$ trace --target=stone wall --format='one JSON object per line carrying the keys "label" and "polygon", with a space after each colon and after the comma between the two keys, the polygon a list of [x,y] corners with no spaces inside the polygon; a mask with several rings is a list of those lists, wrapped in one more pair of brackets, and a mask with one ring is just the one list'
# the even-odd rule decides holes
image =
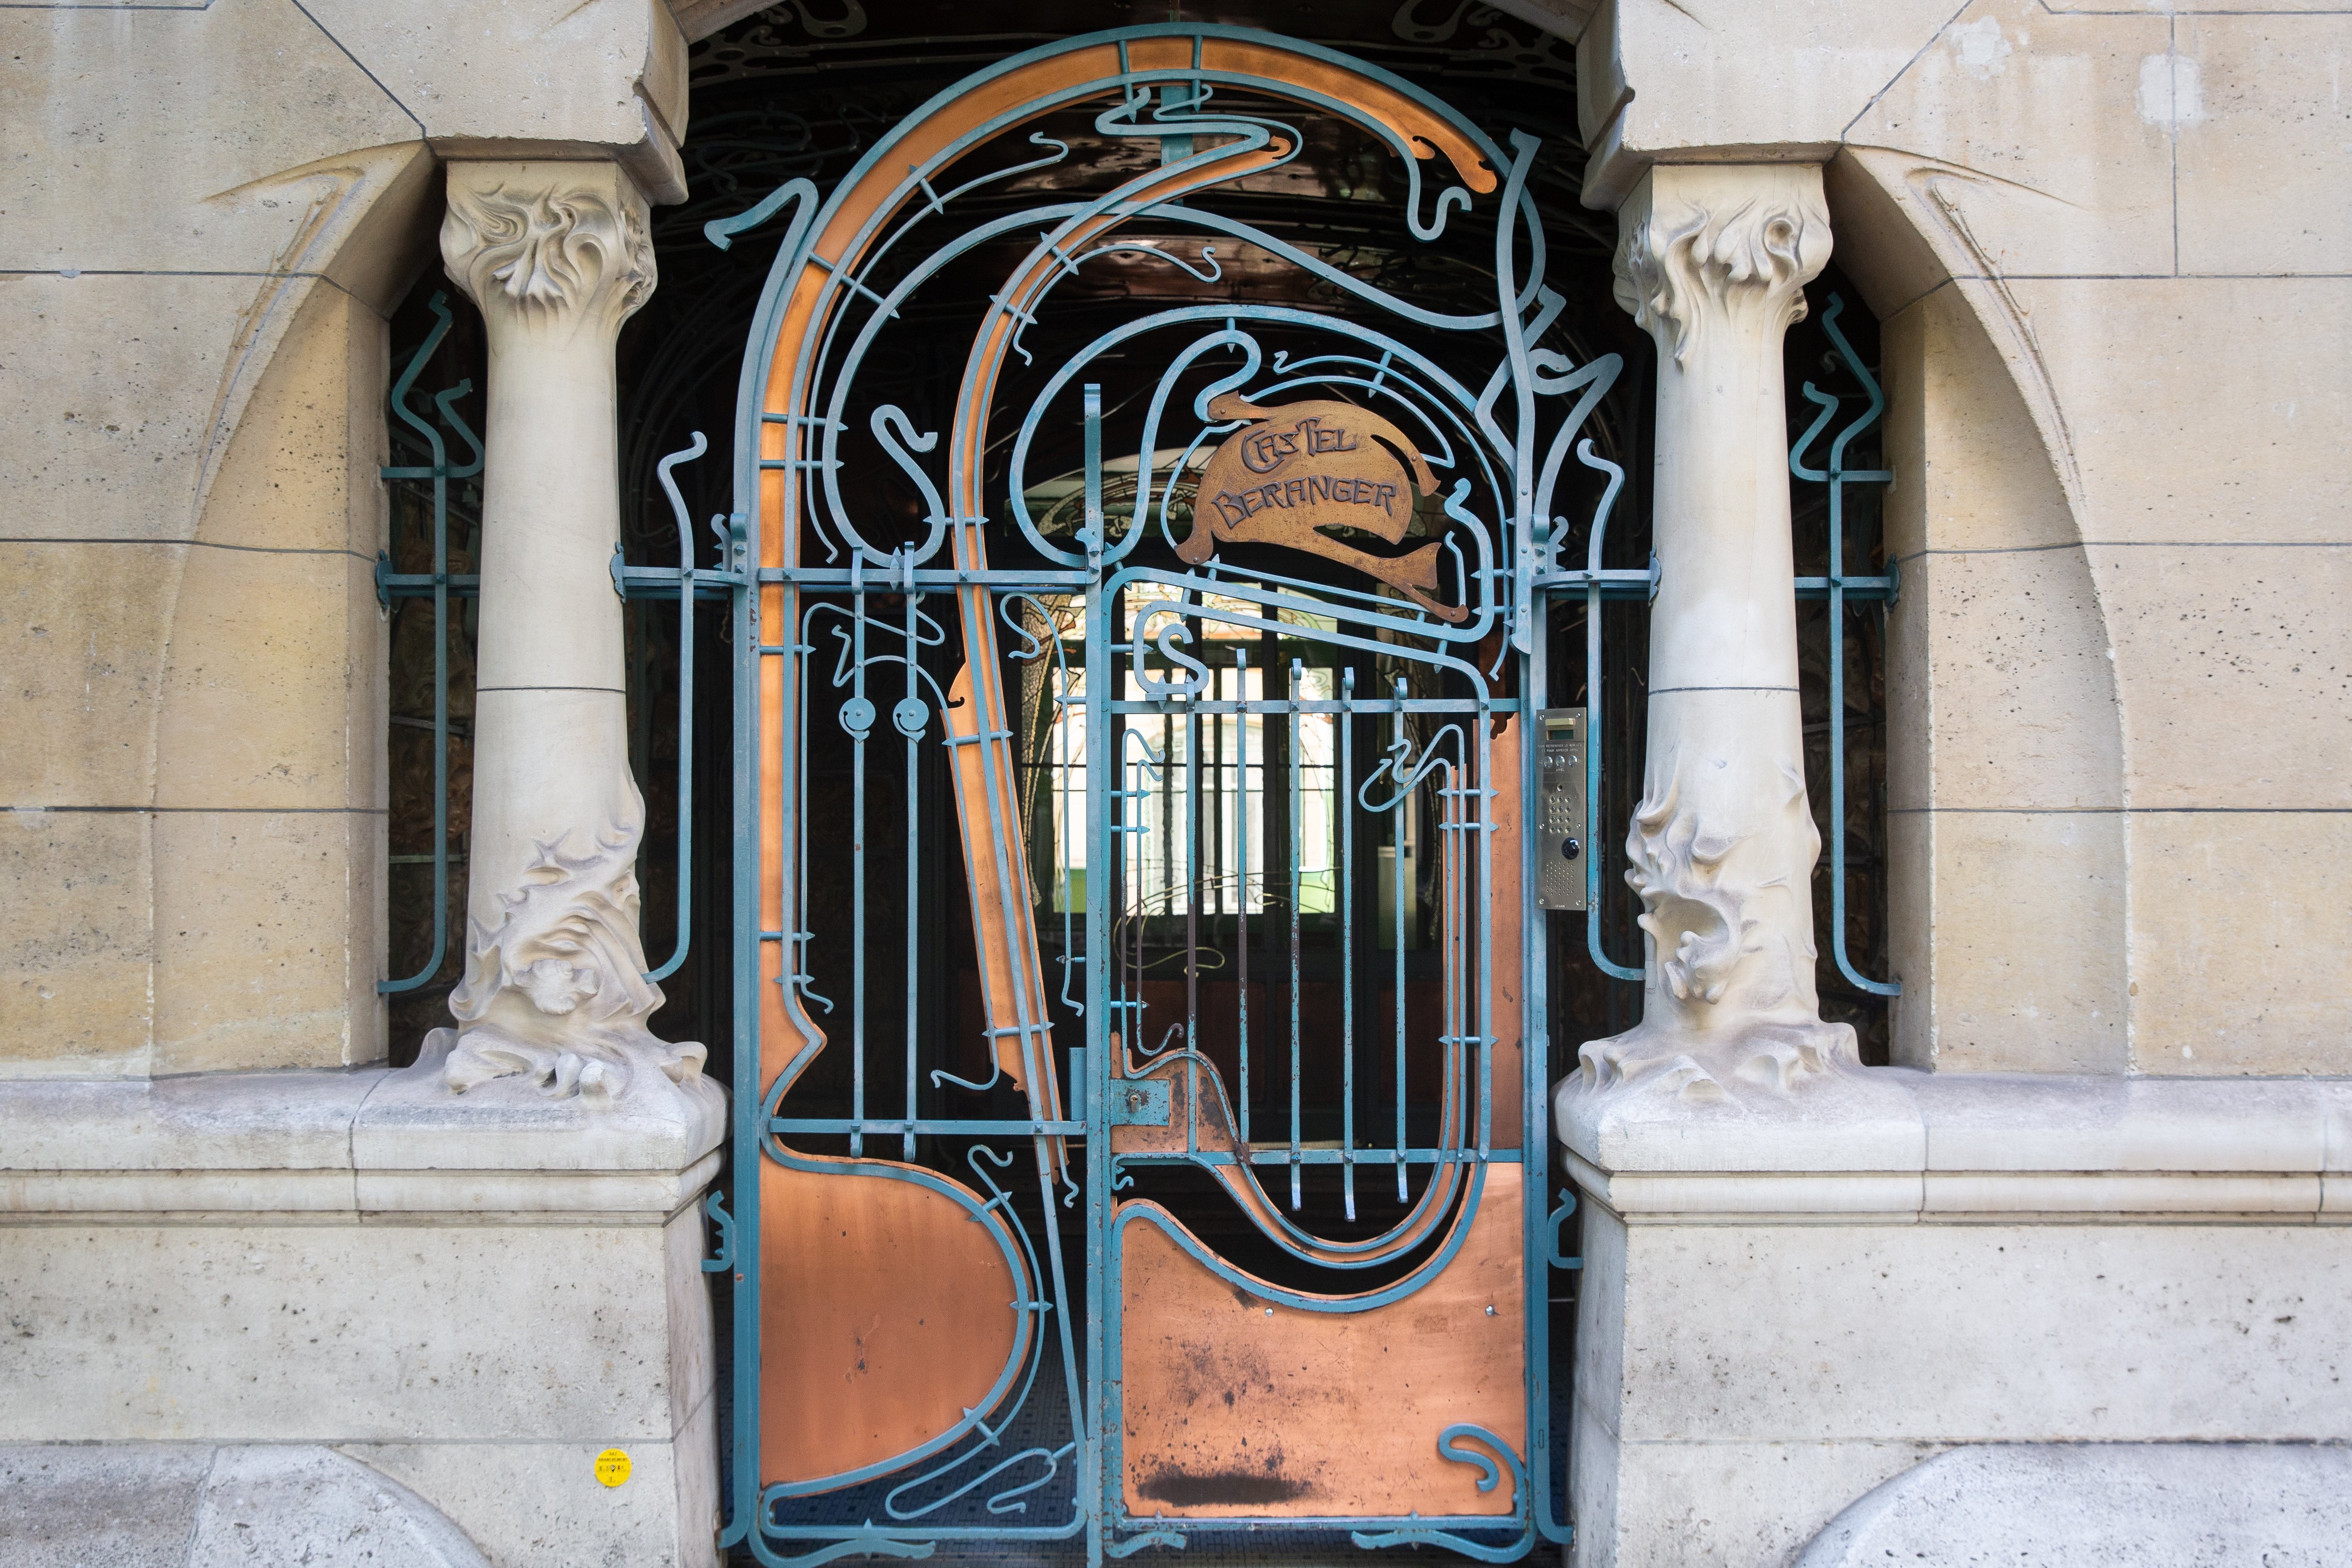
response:
{"label": "stone wall", "polygon": [[657,197],[682,195],[674,142],[685,124],[684,37],[651,0],[383,5],[217,0],[201,7],[28,6],[0,10],[0,138],[11,150],[0,198],[0,336],[6,342],[0,478],[0,647],[7,649],[0,796],[13,813],[0,841],[0,1076],[121,1076],[362,1063],[383,1058],[384,628],[371,574],[385,537],[386,315],[429,263],[442,201],[439,158],[493,146],[572,158],[613,158]]}
{"label": "stone wall", "polygon": [[[2340,1085],[2204,1082],[2346,1076],[2352,905],[2333,890],[2352,845],[2352,544],[2343,452],[2352,437],[2352,128],[2339,93],[2352,13],[2316,0],[2178,6],[1994,0],[1510,0],[1577,37],[1591,204],[1614,211],[1663,163],[1819,165],[1836,258],[1884,322],[1894,553],[1890,755],[1898,1069],[1865,1076],[1874,1122],[1815,1104],[1684,1116],[1648,1142],[1570,1128],[1574,1177],[1590,1195],[1575,1480],[1587,1563],[1664,1561],[1695,1539],[1723,1563],[1780,1563],[1857,1495],[1929,1454],[1963,1443],[2342,1438],[2325,1307],[2343,1295],[2347,1130]],[[731,0],[283,0],[0,7],[0,1283],[39,1342],[0,1371],[6,1440],[333,1443],[406,1482],[506,1563],[578,1561],[593,1444],[626,1440],[654,1454],[622,1533],[634,1562],[708,1560],[708,1326],[693,1307],[712,1110],[598,1148],[445,1096],[382,1147],[366,1121],[421,1081],[382,1074],[384,628],[370,574],[384,536],[385,314],[436,255],[448,163],[608,162],[647,201],[678,199],[687,40],[748,12]],[[2159,1131],[2132,1095],[2162,1077]],[[605,1340],[590,1293],[634,1326]]]}

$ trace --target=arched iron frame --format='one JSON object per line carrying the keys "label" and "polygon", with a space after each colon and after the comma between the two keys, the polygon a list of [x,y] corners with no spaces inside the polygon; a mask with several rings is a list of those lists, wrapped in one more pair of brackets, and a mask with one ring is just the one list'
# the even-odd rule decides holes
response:
{"label": "arched iron frame", "polygon": [[[1439,1544],[1498,1563],[1569,1534],[1552,1484],[1547,1280],[1565,1206],[1549,1213],[1542,922],[1520,920],[1519,1080],[1498,1108],[1487,1069],[1497,1038],[1488,924],[1464,919],[1448,993],[1447,1062],[1475,1063],[1475,1099],[1428,1147],[1303,1149],[1294,1115],[1287,1147],[1185,1150],[1115,1157],[1110,1086],[1148,1079],[1113,1036],[1143,1005],[1111,961],[1113,910],[1095,899],[1066,953],[1085,972],[1086,1090],[1068,1112],[1058,1104],[1008,749],[984,721],[1004,711],[995,627],[1018,598],[1050,593],[1084,603],[1084,685],[1061,669],[1055,700],[1106,715],[1210,711],[1202,665],[1139,616],[1127,648],[1144,699],[1111,700],[1112,604],[1130,584],[1218,597],[1225,607],[1185,615],[1391,657],[1407,646],[1470,697],[1288,696],[1226,704],[1286,723],[1313,713],[1385,716],[1399,742],[1345,799],[1370,812],[1429,785],[1467,886],[1493,886],[1497,795],[1532,798],[1534,746],[1517,747],[1515,780],[1496,780],[1486,739],[1545,687],[1540,591],[1593,591],[1641,574],[1562,568],[1552,498],[1568,458],[1622,479],[1576,437],[1622,368],[1614,354],[1580,365],[1538,344],[1566,302],[1543,282],[1545,239],[1526,183],[1538,142],[1519,132],[1502,149],[1455,111],[1399,79],[1330,50],[1243,29],[1173,23],[1068,39],[1006,60],[932,100],[874,148],[827,199],[803,179],[709,230],[714,244],[788,214],[747,347],[739,397],[731,542],[737,685],[735,1210],[712,1268],[730,1272],[735,1306],[729,1543],[746,1542],[760,1562],[810,1564],[849,1554],[924,1557],[943,1541],[1083,1539],[1092,1563],[1207,1532],[1344,1530],[1360,1547]],[[1466,1423],[1433,1435],[1442,1459],[1476,1468],[1481,1494],[1509,1481],[1507,1513],[1169,1520],[1130,1515],[1120,1494],[1118,1278],[1123,1234],[1153,1224],[1219,1279],[1306,1311],[1360,1312],[1412,1295],[1454,1256],[1496,1168],[1511,1166],[1521,1198],[1527,1451]],[[926,1184],[965,1204],[1030,1290],[1020,1341],[989,1399],[922,1447],[809,1486],[761,1485],[761,1168],[824,1169],[783,1140],[823,1133],[905,1143],[925,1134],[1028,1140],[1043,1202],[1073,1195],[1071,1145],[1083,1139],[1087,1342],[1055,1300],[1067,1275],[1050,1224],[1042,1259],[975,1147],[976,1190],[905,1163],[864,1173]],[[803,956],[806,816],[799,771],[821,681],[849,690],[836,713],[862,759],[877,718],[869,680],[900,686],[891,722],[909,752],[931,738],[977,752],[990,840],[1004,902],[1013,1058],[1033,1089],[1027,1120],[924,1121],[906,1117],[867,1118],[861,1097],[849,1119],[785,1116],[782,1099],[822,1040]],[[1435,449],[1459,624],[1365,593],[1321,628],[1283,616],[1333,616],[1330,586],[1223,564],[1174,573],[1127,559],[1168,512],[1154,453],[1179,374],[1212,353],[1236,363],[1193,401],[1191,450],[1234,426],[1210,418],[1209,398],[1229,388],[1255,398],[1338,388],[1395,409]],[[1426,1258],[1381,1289],[1341,1297],[1281,1289],[1239,1272],[1149,1204],[1113,1202],[1126,1165],[1157,1159],[1235,1171],[1228,1189],[1264,1194],[1256,1167],[1341,1163],[1425,1166],[1458,1181],[1459,1219]],[[1486,200],[1495,216],[1496,304],[1485,313],[1433,312],[1183,196],[1297,155],[1298,133],[1275,116],[1217,107],[1233,89],[1340,117],[1387,143],[1406,170],[1408,226],[1424,241]],[[1054,374],[1020,423],[1003,510],[1045,568],[991,569],[981,479],[996,375],[1055,281],[1118,246],[1117,225],[1138,216],[1244,240],[1285,258],[1356,301],[1354,317],[1241,303],[1154,310],[1098,337]],[[866,409],[866,427],[926,501],[924,538],[886,550],[863,536],[835,482],[859,364],[877,331],[923,280],[986,239],[1044,232],[982,321],[950,429],[923,433],[896,406]],[[1160,164],[1110,191],[960,227],[892,284],[877,264],[916,229],[1004,170],[954,186],[945,174],[966,153],[1055,109],[1103,101],[1097,131],[1158,142]],[[1098,360],[1138,333],[1191,329],[1197,335],[1158,378],[1138,461],[1136,506],[1124,521],[1104,514]],[[1085,422],[1086,522],[1066,545],[1041,532],[1023,504],[1023,465],[1040,424],[1076,389]],[[1088,724],[1087,864],[1113,865],[1152,765]],[[1001,1399],[1027,1394],[1056,1351],[1073,1418],[1067,1445],[1005,1454]],[[919,606],[932,594],[958,599],[973,700],[952,703],[912,657],[940,626]],[[1077,1479],[1066,1521],[946,1527],[921,1516],[988,1485],[990,1512],[1013,1520],[1067,1462]],[[795,1498],[905,1471],[884,1523],[786,1517]],[[1251,1217],[1276,1246],[1336,1269],[1400,1255],[1400,1243],[1318,1244],[1267,1198]],[[1499,333],[1505,351],[1481,385],[1462,382],[1396,332]],[[1267,353],[1255,334],[1267,327],[1330,340],[1319,354]],[[816,616],[838,613],[842,658],[819,660]],[[899,1494],[933,1479],[955,1491],[905,1510]],[[867,594],[904,596],[902,623],[868,614]],[[1408,712],[1440,731],[1416,752],[1402,737]],[[1496,1114],[1517,1121],[1517,1148],[1493,1147]],[[1518,888],[1532,889],[1530,837],[1518,834]],[[1428,201],[1423,163],[1454,178]],[[1069,150],[1037,135],[1040,168]]]}

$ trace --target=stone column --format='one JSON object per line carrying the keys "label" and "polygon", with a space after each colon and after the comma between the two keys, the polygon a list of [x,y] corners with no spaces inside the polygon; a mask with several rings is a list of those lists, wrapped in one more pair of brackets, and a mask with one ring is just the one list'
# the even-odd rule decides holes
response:
{"label": "stone column", "polygon": [[1581,1047],[1580,1073],[1562,1087],[1563,1116],[1573,1094],[1638,1083],[1694,1101],[1786,1094],[1809,1077],[1860,1065],[1853,1029],[1819,1018],[1810,878],[1821,847],[1806,797],[1799,694],[1782,346],[1785,329],[1805,312],[1801,288],[1827,264],[1832,240],[1818,166],[1683,165],[1654,167],[1622,209],[1616,298],[1654,338],[1659,351],[1654,516],[1661,577],[1653,613],[1644,791],[1628,837],[1629,880],[1643,899],[1646,952],[1644,1019],[1628,1034]]}
{"label": "stone column", "polygon": [[663,994],[645,978],[634,865],[645,814],[627,761],[622,609],[609,570],[618,531],[614,344],[620,325],[650,294],[656,279],[644,198],[616,164],[599,162],[453,163],[441,246],[448,274],[479,308],[487,326],[488,358],[469,900],[464,980],[450,997],[457,1037],[438,1030],[428,1049],[446,1052],[444,1079],[456,1091],[520,1074],[553,1094],[598,1102],[687,1099],[704,1110],[719,1090],[699,1077],[704,1047],[660,1042],[646,1027]]}

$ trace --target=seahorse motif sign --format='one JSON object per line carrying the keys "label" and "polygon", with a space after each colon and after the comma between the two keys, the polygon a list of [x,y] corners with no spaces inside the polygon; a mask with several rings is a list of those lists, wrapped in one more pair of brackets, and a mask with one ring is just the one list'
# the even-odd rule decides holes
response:
{"label": "seahorse motif sign", "polygon": [[1414,512],[1413,497],[1433,495],[1437,480],[1413,443],[1392,422],[1352,404],[1318,398],[1263,408],[1228,393],[1211,403],[1211,417],[1255,421],[1228,437],[1214,453],[1198,485],[1193,530],[1177,552],[1188,564],[1203,564],[1221,543],[1264,542],[1306,551],[1348,564],[1402,590],[1417,604],[1455,624],[1468,618],[1468,604],[1448,605],[1438,597],[1440,543],[1433,542],[1401,556],[1379,555],[1324,531],[1337,529],[1369,533],[1393,545],[1404,540]]}

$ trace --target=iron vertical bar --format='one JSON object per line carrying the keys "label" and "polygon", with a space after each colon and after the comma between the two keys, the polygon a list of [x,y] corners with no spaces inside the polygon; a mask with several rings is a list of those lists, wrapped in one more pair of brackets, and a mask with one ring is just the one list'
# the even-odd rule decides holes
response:
{"label": "iron vertical bar", "polygon": [[1549,1139],[1546,1089],[1549,1080],[1549,921],[1536,903],[1538,837],[1531,820],[1538,800],[1540,742],[1536,716],[1553,701],[1550,681],[1550,595],[1538,591],[1532,598],[1536,625],[1522,666],[1518,795],[1523,815],[1520,848],[1521,1021],[1520,1161],[1522,1171],[1522,1269],[1528,1285],[1524,1329],[1528,1385],[1529,1514],[1544,1539],[1565,1544],[1566,1536],[1552,1518],[1551,1462],[1549,1206]]}
{"label": "iron vertical bar", "polygon": [[657,477],[670,501],[679,536],[679,723],[677,836],[677,940],[674,952],[667,962],[644,976],[656,984],[676,972],[689,952],[691,927],[692,767],[695,666],[694,632],[695,586],[694,543],[687,510],[675,482],[673,468],[701,455],[708,447],[702,432],[695,431],[690,447],[665,457],[656,467]]}
{"label": "iron vertical bar", "polygon": [[[1248,1034],[1249,937],[1247,888],[1249,874],[1248,837],[1248,733],[1245,706],[1236,716],[1236,768],[1238,785],[1236,806],[1237,934],[1238,967],[1237,1043],[1239,1142],[1245,1154],[1250,1147],[1251,1106],[1250,1065]],[[1237,702],[1246,705],[1247,697],[1247,650],[1237,647],[1234,651]]]}
{"label": "iron vertical bar", "polygon": [[1119,1426],[1120,1388],[1112,1374],[1107,1336],[1111,1331],[1107,1302],[1118,1287],[1111,1232],[1113,1169],[1108,1132],[1108,1080],[1113,1047],[1112,963],[1094,964],[1094,955],[1110,956],[1110,910],[1116,889],[1109,817],[1117,780],[1112,762],[1110,633],[1101,574],[1102,537],[1097,532],[1087,539],[1090,575],[1085,593],[1086,753],[1088,785],[1085,814],[1089,881],[1099,874],[1105,885],[1089,888],[1087,904],[1089,1089],[1086,1099],[1088,1232],[1087,1379],[1094,1395],[1094,1418],[1083,1439],[1087,1459],[1078,1490],[1087,1515],[1087,1534],[1090,1563],[1102,1563],[1107,1515],[1111,1505],[1112,1445]]}
{"label": "iron vertical bar", "polygon": [[[447,793],[448,717],[447,618],[448,580],[446,552],[447,485],[451,472],[440,431],[411,411],[405,400],[415,382],[455,323],[443,292],[436,291],[428,304],[438,320],[391,392],[390,404],[395,415],[425,436],[433,460],[429,472],[433,487],[432,570],[435,639],[434,720],[433,943],[427,963],[414,976],[377,982],[378,994],[394,994],[419,988],[437,974],[446,955],[448,859]],[[435,401],[446,415],[451,412],[447,405],[471,389],[469,379]],[[388,468],[383,477],[395,477]]]}
{"label": "iron vertical bar", "polygon": [[1157,829],[1160,841],[1160,873],[1159,882],[1165,914],[1172,901],[1176,869],[1173,848],[1175,834],[1175,803],[1165,770],[1171,764],[1175,754],[1174,731],[1177,721],[1172,712],[1163,709],[1160,715],[1160,754],[1170,761],[1163,763],[1162,786],[1159,792]]}
{"label": "iron vertical bar", "polygon": [[1472,881],[1471,847],[1475,841],[1476,856],[1475,886],[1483,906],[1494,891],[1493,839],[1495,825],[1491,804],[1497,796],[1493,779],[1492,720],[1490,699],[1481,683],[1475,736],[1477,763],[1476,816],[1463,845],[1462,885],[1465,893],[1463,903],[1465,938],[1476,945],[1473,1001],[1478,1041],[1476,1071],[1479,1087],[1478,1158],[1483,1165],[1490,1155],[1494,1095],[1492,1053],[1494,1040],[1492,920],[1475,918],[1465,894]]}
{"label": "iron vertical bar", "polygon": [[1128,763],[1122,826],[1127,829],[1122,842],[1133,850],[1132,887],[1137,890],[1129,913],[1132,931],[1132,1005],[1126,1045],[1132,1049],[1142,1040],[1145,1005],[1142,991],[1146,971],[1146,911],[1149,897],[1146,836],[1150,822],[1145,803],[1148,797],[1147,758],[1139,757]]}
{"label": "iron vertical bar", "polygon": [[1354,1170],[1355,1131],[1355,1066],[1354,884],[1355,837],[1347,809],[1353,797],[1352,762],[1354,668],[1351,664],[1341,671],[1340,712],[1337,720],[1339,744],[1339,773],[1333,795],[1333,824],[1341,856],[1339,896],[1334,901],[1339,913],[1342,963],[1342,1173],[1344,1215],[1349,1221],[1356,1219]]}
{"label": "iron vertical bar", "polygon": [[[1410,794],[1401,794],[1392,808],[1391,837],[1394,1005],[1395,1170],[1398,1202],[1407,1199],[1407,1171],[1404,1156],[1407,1146],[1405,908],[1408,813],[1411,809]],[[1391,720],[1393,756],[1406,743],[1404,706],[1408,683],[1401,674],[1394,680],[1396,709]]]}
{"label": "iron vertical bar", "polygon": [[1588,953],[1596,966],[1608,975],[1620,980],[1641,981],[1645,970],[1619,965],[1603,952],[1601,934],[1602,804],[1601,800],[1602,712],[1601,596],[1598,582],[1601,523],[1596,521],[1586,592],[1586,729],[1585,737],[1587,792],[1587,910],[1586,931]]}
{"label": "iron vertical bar", "polygon": [[[865,1121],[866,1068],[866,902],[865,850],[867,825],[866,794],[866,729],[852,731],[852,975],[851,980],[852,1044],[851,1047],[853,1121]],[[849,593],[853,642],[852,694],[861,714],[870,717],[870,706],[865,698],[866,627],[863,552],[854,552],[851,559]],[[863,1132],[854,1129],[850,1134],[851,1155],[862,1154]]]}
{"label": "iron vertical bar", "polygon": [[[1185,726],[1186,854],[1188,886],[1186,907],[1186,984],[1185,1046],[1189,1055],[1185,1066],[1188,1106],[1186,1147],[1189,1152],[1198,1149],[1199,1067],[1198,1063],[1199,973],[1199,918],[1205,889],[1201,852],[1201,829],[1203,789],[1201,773],[1200,715],[1196,710],[1188,713]],[[1186,623],[1192,645],[1201,647],[1204,627],[1199,616],[1192,616]],[[1189,606],[1200,604],[1198,590],[1187,590],[1183,600]]]}
{"label": "iron vertical bar", "polygon": [[[739,1238],[731,1307],[734,1430],[730,1470],[733,1517],[727,1521],[727,1535],[750,1532],[758,1509],[758,1452],[761,1370],[759,1249],[761,1081],[759,1040],[762,962],[761,847],[763,821],[758,804],[761,692],[763,686],[757,591],[747,580],[732,586],[730,613],[736,658],[731,765],[735,797],[732,817],[733,988],[733,1139],[730,1185]],[[746,580],[751,576],[751,513],[741,510],[731,517],[735,564]],[[789,942],[779,945],[779,981],[788,981],[793,950]],[[792,590],[781,591],[789,605]]]}
{"label": "iron vertical bar", "polygon": [[[1900,995],[1900,982],[1878,982],[1860,974],[1847,953],[1845,771],[1843,691],[1843,487],[1850,476],[1882,480],[1892,477],[1888,470],[1872,470],[1851,476],[1843,460],[1846,445],[1877,420],[1884,407],[1884,395],[1837,324],[1843,307],[1843,297],[1832,295],[1823,313],[1823,326],[1853,374],[1862,383],[1869,397],[1869,406],[1832,441],[1825,473],[1829,509],[1828,601],[1830,647],[1830,768],[1832,787],[1832,957],[1840,971],[1851,983],[1875,995]],[[1823,403],[1825,419],[1835,407],[1835,401],[1815,393],[1809,383],[1805,393],[1818,403]],[[1791,454],[1790,469],[1802,475],[1801,449]]]}
{"label": "iron vertical bar", "polygon": [[1303,879],[1301,730],[1297,705],[1303,695],[1303,660],[1294,658],[1289,668],[1286,721],[1287,731],[1289,807],[1290,912],[1289,926],[1290,959],[1290,1090],[1289,1124],[1291,1206],[1295,1212],[1301,1206],[1301,1124],[1302,1104],[1301,1070],[1301,910]]}
{"label": "iron vertical bar", "polygon": [[[904,1016],[905,1037],[905,1100],[909,1121],[919,1115],[918,969],[919,951],[919,737],[902,727],[905,742],[905,783],[906,932]],[[906,673],[905,703],[918,705],[919,597],[912,586],[912,546],[907,546],[904,593]],[[917,1154],[916,1136],[909,1131],[902,1140],[902,1158],[912,1163]]]}

